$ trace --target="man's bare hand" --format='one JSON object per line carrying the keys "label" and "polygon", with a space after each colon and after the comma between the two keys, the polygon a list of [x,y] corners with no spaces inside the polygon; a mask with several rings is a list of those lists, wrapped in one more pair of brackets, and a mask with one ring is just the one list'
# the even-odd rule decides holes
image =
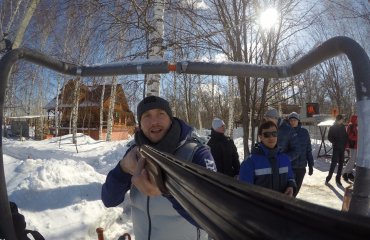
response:
{"label": "man's bare hand", "polygon": [[131,149],[129,153],[127,153],[125,157],[121,160],[120,161],[120,166],[123,171],[132,175],[133,175],[136,169],[138,160],[138,148],[137,146],[132,149]]}
{"label": "man's bare hand", "polygon": [[287,187],[284,193],[284,194],[289,196],[293,196],[293,187]]}
{"label": "man's bare hand", "polygon": [[139,158],[136,169],[133,175],[131,180],[132,182],[139,191],[146,195],[151,196],[157,196],[161,195],[161,192],[157,186],[152,182],[149,179],[148,173],[146,169],[144,168],[145,164],[145,159],[143,158]]}

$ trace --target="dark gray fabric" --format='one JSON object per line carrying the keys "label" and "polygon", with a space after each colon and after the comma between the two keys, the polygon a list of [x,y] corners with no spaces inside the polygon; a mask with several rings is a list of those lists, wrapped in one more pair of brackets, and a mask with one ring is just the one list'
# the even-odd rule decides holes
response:
{"label": "dark gray fabric", "polygon": [[333,145],[339,149],[343,149],[344,150],[346,146],[348,137],[344,124],[338,124],[337,122],[329,128],[328,137],[328,139]]}
{"label": "dark gray fabric", "polygon": [[333,153],[331,161],[331,163],[329,171],[327,178],[327,182],[330,180],[334,172],[336,166],[338,163],[338,166],[336,178],[337,183],[340,183],[341,175],[343,166],[344,158],[344,153],[348,137],[346,130],[344,125],[337,122],[335,122],[334,125],[329,128],[328,136],[328,140],[332,143],[333,147]]}
{"label": "dark gray fabric", "polygon": [[240,167],[239,156],[235,145],[232,139],[226,136],[222,133],[215,132],[212,128],[211,133],[211,137],[207,144],[211,149],[212,155],[214,158],[217,167],[217,171],[227,175],[233,177],[239,174]]}
{"label": "dark gray fabric", "polygon": [[294,195],[294,198],[298,194],[300,189],[303,182],[304,177],[306,173],[306,169],[305,167],[303,168],[293,168],[293,170],[295,177],[296,184],[297,186],[296,190],[293,195]]}
{"label": "dark gray fabric", "polygon": [[277,148],[273,149],[269,149],[268,155],[268,159],[270,162],[272,170],[272,179],[273,177],[272,185],[272,189],[278,191],[280,190],[280,183],[279,168],[277,158],[276,159]]}

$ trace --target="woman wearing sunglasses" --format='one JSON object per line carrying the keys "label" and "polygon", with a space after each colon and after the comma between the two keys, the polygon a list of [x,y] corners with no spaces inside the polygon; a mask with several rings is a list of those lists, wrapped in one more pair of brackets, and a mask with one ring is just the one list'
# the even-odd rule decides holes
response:
{"label": "woman wearing sunglasses", "polygon": [[271,121],[268,121],[261,124],[258,130],[258,134],[260,141],[252,150],[251,154],[247,159],[242,162],[239,175],[241,181],[267,188],[283,193],[289,196],[293,196],[293,193],[296,187],[294,176],[289,158],[286,154],[280,152],[277,147],[277,127],[275,123]]}

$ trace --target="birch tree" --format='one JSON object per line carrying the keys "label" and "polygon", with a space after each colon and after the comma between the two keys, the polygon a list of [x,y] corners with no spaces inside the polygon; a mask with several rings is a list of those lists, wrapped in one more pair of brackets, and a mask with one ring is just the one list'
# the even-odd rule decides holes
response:
{"label": "birch tree", "polygon": [[40,0],[31,0],[30,4],[27,9],[23,18],[18,28],[15,38],[13,42],[13,47],[14,49],[19,47],[21,45],[25,31],[26,31],[27,27],[28,26],[36,8],[37,8],[37,6],[40,2]]}
{"label": "birch tree", "polygon": [[[164,9],[165,5],[164,0],[157,0],[153,2],[153,12],[152,27],[149,31],[149,38],[150,44],[149,55],[149,59],[152,60],[162,59],[164,54],[163,44],[164,24]],[[146,82],[146,96],[154,95],[159,97],[160,83],[160,74],[148,74]]]}
{"label": "birch tree", "polygon": [[78,78],[76,79],[75,80],[75,87],[73,93],[73,103],[70,120],[70,131],[72,128],[72,143],[76,145],[77,147],[77,130],[78,126],[77,125],[78,115],[78,111],[80,95],[80,79]]}
{"label": "birch tree", "polygon": [[114,123],[114,114],[116,98],[116,94],[117,78],[118,77],[114,76],[112,78],[111,92],[109,106],[107,121],[107,132],[106,141],[111,141],[112,130]]}
{"label": "birch tree", "polygon": [[[81,64],[87,57],[89,53],[92,49],[89,46],[89,41],[91,41],[92,31],[93,30],[92,26],[93,17],[92,13],[94,9],[89,7],[83,10],[87,12],[84,12],[78,8],[76,9],[70,8],[70,17],[75,17],[77,21],[73,24],[81,30],[77,39],[77,44],[78,52],[76,57],[77,59],[77,63]],[[77,139],[79,108],[80,92],[81,78],[77,78],[76,80],[74,92],[74,101],[72,109],[72,139],[73,143],[77,145]],[[78,20],[82,20],[82,24],[78,21]],[[83,16],[84,13],[88,16]]]}
{"label": "birch tree", "polygon": [[233,136],[234,122],[235,117],[234,114],[234,108],[235,110],[234,101],[235,103],[234,84],[233,77],[228,77],[228,104],[229,108],[228,121],[228,132],[231,137]]}
{"label": "birch tree", "polygon": [[103,138],[102,134],[103,130],[104,118],[104,102],[105,94],[106,82],[106,78],[103,78],[103,82],[101,90],[100,104],[99,117],[99,140],[102,140]]}

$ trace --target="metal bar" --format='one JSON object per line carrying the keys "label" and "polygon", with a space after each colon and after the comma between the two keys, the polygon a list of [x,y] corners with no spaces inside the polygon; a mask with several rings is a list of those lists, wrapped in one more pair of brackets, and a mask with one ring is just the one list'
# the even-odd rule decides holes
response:
{"label": "metal bar", "polygon": [[220,63],[210,62],[205,62],[183,61],[177,63],[176,72],[181,73],[209,75],[238,76],[251,77],[278,78],[284,78],[297,75],[314,66],[337,55],[346,54],[352,65],[357,97],[357,101],[368,99],[370,99],[370,67],[369,58],[364,50],[357,42],[350,38],[341,36],[329,39],[312,50],[292,64],[284,65],[256,65],[239,62],[224,62]]}
{"label": "metal bar", "polygon": [[97,66],[85,67],[87,66],[82,67],[81,76],[111,76],[118,75],[141,74],[146,74],[165,73],[169,73],[168,66],[168,62],[160,60],[149,60],[147,61],[137,61],[117,63],[111,64],[106,64]]}
{"label": "metal bar", "polygon": [[[353,193],[349,208],[349,211],[355,213],[370,216],[370,146],[369,148],[370,140],[370,101],[369,99],[360,101],[357,102],[358,122],[358,136],[356,170]],[[366,78],[370,83],[370,76]],[[368,66],[368,70],[370,73],[370,69]]]}
{"label": "metal bar", "polygon": [[370,218],[338,211],[309,203],[301,200],[291,198],[271,190],[235,181],[230,177],[217,173],[212,172],[195,164],[179,160],[171,155],[163,153],[149,146],[141,146],[140,151],[150,161],[154,161],[161,169],[166,187],[196,221],[203,228],[216,240],[227,239],[344,239],[352,238],[357,239],[367,239],[370,233]]}
{"label": "metal bar", "polygon": [[28,60],[28,61],[48,68],[63,74],[78,76],[106,76],[123,75],[140,74],[163,73],[168,73],[168,61],[160,60],[135,61],[105,64],[93,66],[82,66],[61,61],[37,51],[26,48],[18,48],[20,49],[15,49],[5,54],[1,60],[1,66],[8,68],[1,71],[10,73],[9,68],[17,61],[23,59]]}
{"label": "metal bar", "polygon": [[[349,211],[355,213],[365,215],[369,215],[370,199],[370,188],[368,187],[370,183],[370,148],[366,146],[370,141],[370,120],[370,63],[369,58],[363,48],[355,41],[347,37],[335,37],[323,43],[292,64],[279,66],[255,65],[240,63],[200,63],[188,61],[180,62],[176,64],[176,69],[177,73],[189,73],[211,75],[282,78],[296,75],[334,56],[342,54],[346,54],[352,65],[356,92],[359,128],[358,155],[356,171],[358,174],[354,186],[354,191]],[[13,50],[4,55],[0,61],[0,109],[1,113],[0,122],[2,126],[4,104],[5,90],[13,64],[21,58],[64,74],[79,76],[109,76],[123,74],[164,73],[175,70],[173,66],[169,67],[167,61],[158,61],[154,62],[146,61],[134,63],[110,64],[99,66],[80,66],[64,62],[30,49],[23,48]],[[11,218],[7,195],[2,152],[2,143],[0,143],[0,217],[1,221],[0,230],[4,231],[6,235],[9,239],[15,239],[14,230],[11,222]],[[2,138],[2,130],[0,130],[1,136]]]}

